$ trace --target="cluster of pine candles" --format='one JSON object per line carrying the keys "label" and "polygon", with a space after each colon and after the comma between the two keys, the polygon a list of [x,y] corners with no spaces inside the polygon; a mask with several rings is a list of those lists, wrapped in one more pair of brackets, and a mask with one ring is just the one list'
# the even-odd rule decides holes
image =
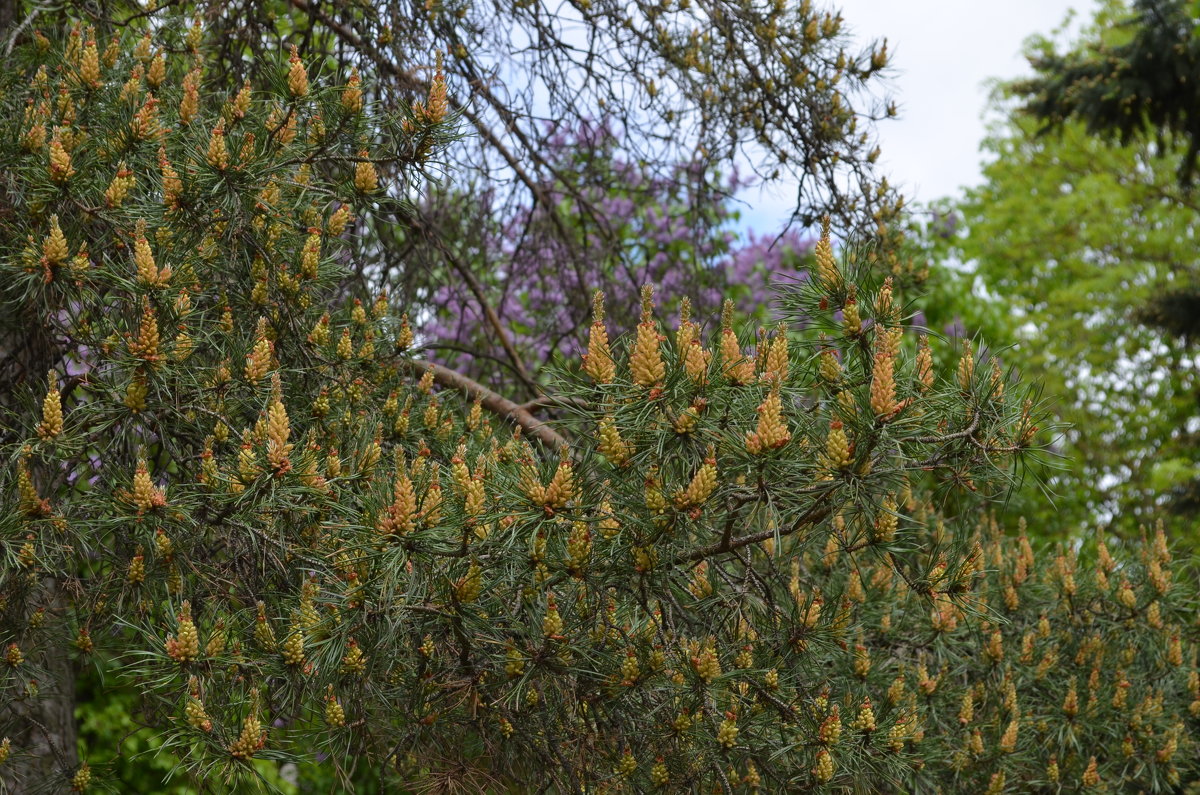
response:
{"label": "cluster of pine candles", "polygon": [[[0,718],[0,733],[24,737],[41,703],[63,697],[51,660],[109,658],[142,693],[137,721],[156,729],[186,775],[203,784],[250,782],[265,765],[321,757],[341,771],[367,763],[402,782],[475,775],[519,787],[538,778],[571,791],[782,791],[791,788],[1022,791],[1175,787],[1196,774],[1194,733],[1200,714],[1195,572],[1174,569],[1164,536],[1034,552],[1023,531],[1007,536],[985,501],[1009,487],[1014,463],[1042,445],[1033,395],[965,341],[932,341],[910,329],[893,282],[866,262],[838,262],[826,229],[810,276],[785,290],[781,303],[799,321],[746,335],[729,307],[709,332],[683,304],[673,334],[656,317],[652,289],[643,288],[639,325],[611,339],[598,294],[585,359],[545,386],[565,408],[553,427],[511,410],[503,398],[419,357],[421,333],[385,293],[348,295],[343,253],[353,250],[357,222],[389,207],[390,192],[445,143],[451,123],[443,81],[399,117],[375,112],[356,72],[320,85],[293,51],[276,88],[247,86],[228,98],[204,91],[203,27],[99,41],[84,27],[36,40],[38,70],[3,94],[0,153],[15,185],[1,231],[13,307],[45,324],[57,354],[5,449],[0,590],[0,699],[16,707]],[[84,759],[61,775],[78,792],[103,780],[105,761]],[[0,765],[14,765],[28,749],[4,739]]]}

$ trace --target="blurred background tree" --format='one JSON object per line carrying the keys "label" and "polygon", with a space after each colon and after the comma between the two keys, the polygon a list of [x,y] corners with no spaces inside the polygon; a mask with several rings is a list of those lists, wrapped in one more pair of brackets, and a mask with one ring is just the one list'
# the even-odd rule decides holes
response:
{"label": "blurred background tree", "polygon": [[[1138,284],[1131,292],[1132,320],[1162,333],[1164,338],[1145,347],[1156,352],[1167,346],[1179,352],[1169,373],[1186,381],[1178,393],[1191,392],[1191,405],[1177,412],[1184,415],[1163,434],[1163,448],[1150,469],[1151,483],[1175,512],[1191,516],[1200,511],[1200,400],[1195,391],[1195,344],[1200,336],[1200,271],[1187,240],[1194,239],[1194,221],[1187,216],[1200,211],[1195,192],[1195,173],[1200,151],[1200,89],[1196,76],[1200,73],[1200,5],[1192,0],[1137,0],[1130,5],[1114,4],[1103,8],[1097,20],[1105,29],[1089,32],[1079,44],[1061,56],[1048,46],[1030,60],[1038,76],[1013,87],[1023,101],[1022,111],[1042,124],[1039,133],[1051,133],[1074,121],[1084,124],[1088,133],[1126,146],[1141,142],[1149,158],[1177,162],[1178,185],[1171,187],[1160,173],[1149,189],[1149,203],[1173,205],[1179,214],[1173,222],[1152,222],[1149,235],[1160,238],[1172,233],[1180,252],[1159,251],[1148,289]],[[1130,179],[1135,185],[1160,162],[1148,167],[1141,158]],[[1171,404],[1173,395],[1162,395]]]}
{"label": "blurred background tree", "polygon": [[[422,327],[422,342],[430,355],[509,395],[523,390],[486,313],[472,294],[472,287],[445,270],[448,258],[478,273],[477,282],[483,293],[496,296],[491,308],[519,357],[535,372],[556,356],[574,357],[581,353],[589,320],[578,308],[597,285],[604,285],[611,321],[629,329],[638,323],[640,285],[654,284],[665,305],[675,307],[687,296],[697,317],[718,317],[723,300],[732,299],[749,322],[771,325],[773,296],[780,281],[799,279],[813,244],[792,230],[777,238],[744,235],[737,229],[738,213],[731,201],[707,202],[696,193],[719,179],[702,161],[676,167],[668,178],[658,177],[642,166],[621,159],[619,139],[605,124],[594,124],[562,133],[550,141],[558,172],[577,182],[576,189],[547,188],[560,221],[537,205],[518,207],[516,217],[503,217],[492,203],[494,190],[465,188],[450,194],[433,192],[421,209],[432,225],[445,231],[458,224],[460,232],[435,238],[408,234],[386,246],[389,255],[409,263],[410,277],[405,284],[411,304],[430,306],[428,320]],[[588,201],[603,211],[609,233],[599,235],[586,221],[576,195],[581,186]],[[727,179],[727,193],[734,194],[741,184],[736,175]],[[572,255],[572,250],[588,252],[586,262]],[[563,230],[576,236],[567,245],[562,241]]]}
{"label": "blurred background tree", "polygon": [[[1194,245],[1199,216],[1192,176],[1196,152],[1192,131],[1199,45],[1189,2],[1104,2],[1076,40],[1059,43],[1043,36],[1030,41],[1026,51],[1037,77],[996,86],[990,108],[996,119],[982,149],[988,155],[983,184],[967,190],[962,200],[939,203],[936,210],[957,223],[946,235],[942,226],[923,236],[926,253],[948,264],[930,279],[956,285],[943,302],[929,302],[947,325],[965,319],[972,332],[987,324],[993,344],[1006,340],[1013,347],[1001,356],[1041,382],[1058,398],[1058,414],[1074,426],[1061,441],[1062,467],[1049,478],[1054,507],[1044,523],[1059,530],[1099,522],[1129,533],[1165,504],[1178,515],[1172,526],[1182,530],[1196,510],[1197,453],[1200,448],[1194,320],[1200,313],[1190,302],[1198,284]],[[1040,493],[1027,496],[1031,517]]]}

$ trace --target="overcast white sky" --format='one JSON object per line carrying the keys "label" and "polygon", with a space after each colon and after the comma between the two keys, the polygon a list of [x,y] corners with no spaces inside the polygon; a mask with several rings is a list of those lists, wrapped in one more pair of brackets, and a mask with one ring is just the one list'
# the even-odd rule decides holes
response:
{"label": "overcast white sky", "polygon": [[[895,76],[889,89],[900,105],[901,119],[880,123],[883,173],[911,199],[926,202],[957,193],[960,187],[978,182],[988,78],[1008,79],[1028,73],[1028,65],[1020,53],[1024,38],[1035,33],[1048,34],[1061,24],[1072,6],[1084,17],[1096,6],[1090,0],[836,0],[855,42],[887,37]],[[776,231],[789,214],[794,194],[785,189],[771,193],[750,190],[741,197],[752,206],[743,210],[743,223],[759,232]]]}

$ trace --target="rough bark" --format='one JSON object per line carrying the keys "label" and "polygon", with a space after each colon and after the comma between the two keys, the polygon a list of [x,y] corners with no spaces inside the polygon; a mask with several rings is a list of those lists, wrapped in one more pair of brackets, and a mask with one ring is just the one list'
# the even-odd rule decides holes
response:
{"label": "rough bark", "polygon": [[[79,763],[77,752],[77,726],[75,718],[75,669],[70,657],[57,648],[30,652],[25,661],[9,673],[26,681],[35,678],[37,695],[5,704],[0,719],[0,733],[10,738],[12,745],[11,757],[0,769],[0,783],[8,793],[42,792],[55,793],[70,791],[70,783]],[[47,621],[57,610],[47,609]],[[55,606],[60,606],[64,598],[60,593]]]}

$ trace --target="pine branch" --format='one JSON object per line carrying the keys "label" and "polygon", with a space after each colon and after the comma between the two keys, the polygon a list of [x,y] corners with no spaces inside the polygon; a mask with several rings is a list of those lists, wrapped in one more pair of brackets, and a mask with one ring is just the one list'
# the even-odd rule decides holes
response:
{"label": "pine branch", "polygon": [[551,449],[556,450],[569,445],[566,439],[548,425],[534,417],[528,410],[462,374],[439,364],[417,360],[402,360],[404,364],[411,372],[419,374],[428,371],[432,372],[435,381],[445,387],[453,389],[481,402],[482,407],[516,424],[527,434],[537,439]]}

